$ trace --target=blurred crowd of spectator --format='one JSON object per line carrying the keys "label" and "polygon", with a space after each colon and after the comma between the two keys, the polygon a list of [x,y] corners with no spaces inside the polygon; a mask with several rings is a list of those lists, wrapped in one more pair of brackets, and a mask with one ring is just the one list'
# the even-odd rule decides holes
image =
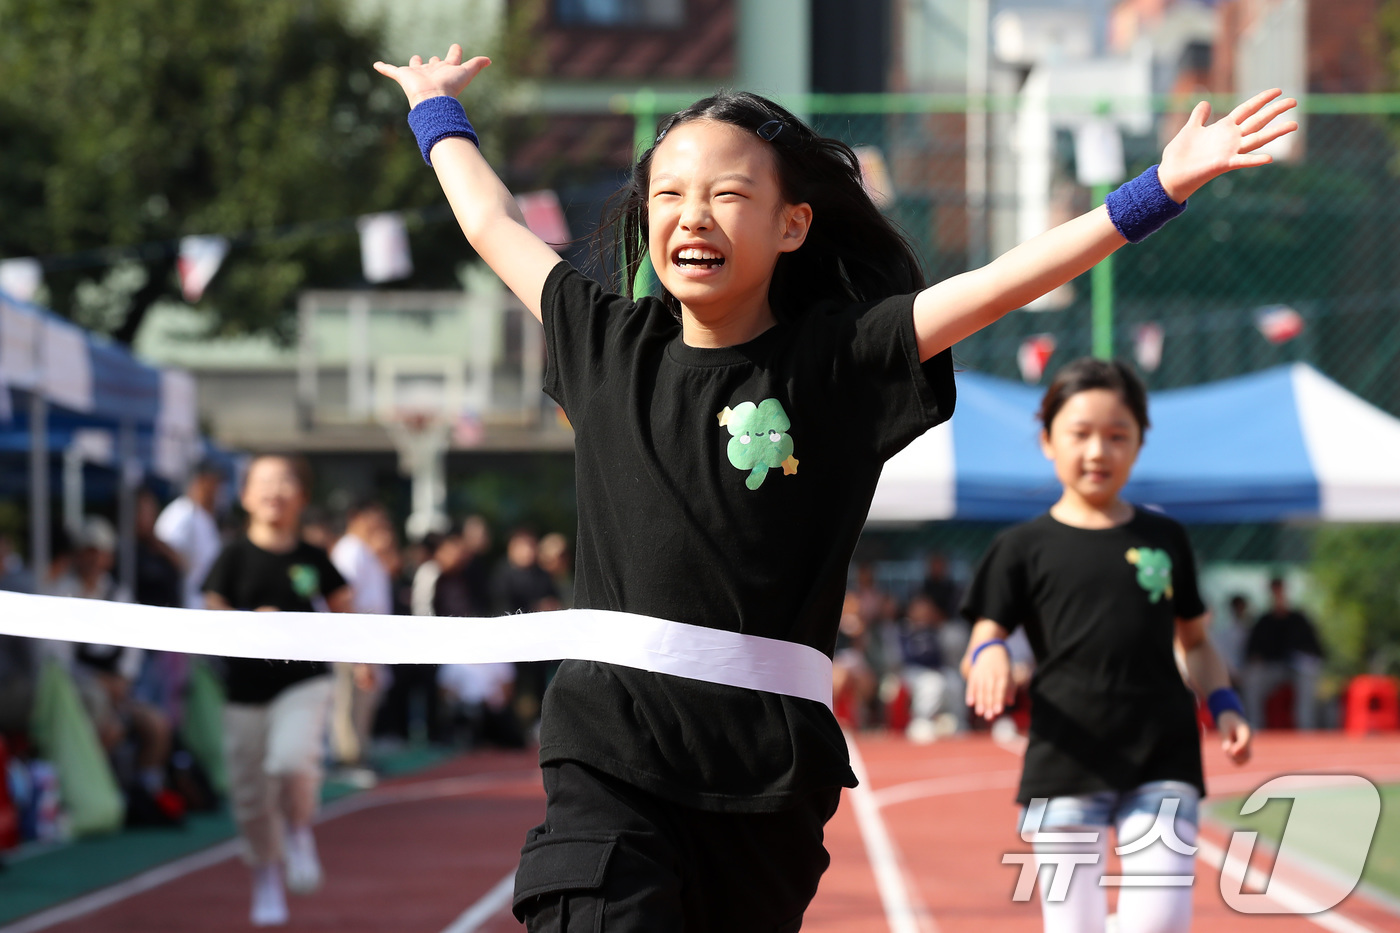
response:
{"label": "blurred crowd of spectator", "polygon": [[[0,756],[7,747],[13,760],[35,757],[27,729],[43,664],[55,663],[70,677],[126,801],[128,823],[178,823],[186,809],[216,805],[215,793],[181,734],[193,664],[206,662],[217,674],[219,659],[196,660],[176,653],[0,637]],[[354,612],[467,617],[567,608],[572,605],[572,560],[568,538],[517,527],[502,536],[477,514],[442,533],[404,544],[383,504],[366,500],[337,515],[307,511],[301,527],[305,540],[325,550],[352,590]],[[856,565],[846,594],[834,654],[833,687],[837,716],[853,728],[890,728],[922,743],[986,725],[970,721],[959,669],[971,628],[958,614],[961,592],[943,555],[929,555],[921,580],[882,586],[872,564]],[[554,664],[334,665],[335,698],[325,757],[346,781],[372,784],[377,753],[404,744],[522,747],[530,742]],[[12,542],[0,534],[0,589],[173,607],[205,608],[202,582],[235,527],[215,514],[227,479],[212,467],[198,470],[181,496],[164,505],[148,490],[137,497],[135,592],[124,592],[113,579],[118,536],[108,520],[90,516],[80,527],[54,530],[51,562],[42,580],[27,571]],[[1215,632],[1255,722],[1313,728],[1322,649],[1310,620],[1289,603],[1283,580],[1275,579],[1269,608],[1256,618],[1241,595]],[[1033,663],[1023,638],[1012,646],[1017,680],[1024,688]],[[1282,724],[1270,712],[1286,703]],[[1291,697],[1278,699],[1279,686],[1292,688]]]}
{"label": "blurred crowd of spectator", "polygon": [[[30,726],[43,667],[53,663],[72,681],[124,797],[127,824],[175,824],[187,810],[218,805],[206,771],[180,740],[191,671],[200,663],[218,675],[221,659],[196,659],[174,653],[0,636],[0,781],[7,755],[14,769],[41,756]],[[301,526],[305,540],[326,550],[351,589],[355,613],[480,616],[569,607],[572,595],[572,558],[567,537],[517,527],[499,539],[483,517],[473,514],[446,532],[403,544],[387,509],[368,500],[337,515],[309,510]],[[408,743],[470,748],[485,745],[524,747],[537,725],[540,700],[554,665],[543,664],[334,665],[335,698],[325,755],[333,774],[358,784],[373,783],[377,755]],[[202,582],[239,522],[216,513],[216,504],[225,500],[227,478],[212,466],[198,469],[181,496],[163,505],[149,489],[139,492],[136,516],[136,569],[133,593],[116,583],[117,533],[109,520],[91,515],[77,528],[54,528],[49,569],[39,580],[25,567],[12,540],[0,534],[0,589],[170,607],[206,608]]]}
{"label": "blurred crowd of spectator", "polygon": [[937,552],[928,558],[924,579],[902,601],[877,583],[875,569],[868,563],[855,567],[853,584],[845,597],[834,657],[833,691],[838,718],[857,729],[878,726],[904,730],[911,740],[925,743],[969,728],[967,708],[963,698],[965,686],[958,669],[971,629],[958,614],[960,588],[950,576],[946,559]]}

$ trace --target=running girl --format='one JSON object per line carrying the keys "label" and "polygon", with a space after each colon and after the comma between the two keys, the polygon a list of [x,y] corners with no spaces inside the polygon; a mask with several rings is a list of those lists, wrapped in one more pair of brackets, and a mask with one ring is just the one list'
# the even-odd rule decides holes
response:
{"label": "running girl", "polygon": [[[311,828],[320,796],[322,747],[333,691],[329,665],[318,662],[292,662],[226,658],[227,704],[224,717],[224,742],[232,808],[245,844],[253,882],[250,918],[254,926],[282,925],[288,921],[282,874],[285,860],[286,891],[309,893],[321,886],[322,872]],[[351,591],[325,551],[302,540],[300,519],[307,502],[309,475],[302,460],[266,455],[256,457],[248,467],[240,502],[250,518],[246,533],[229,544],[219,555],[202,586],[209,609],[257,611],[351,611]]]}
{"label": "running girl", "polygon": [[[1031,685],[1031,724],[1018,800],[1023,806],[1022,834],[1041,852],[1073,852],[1096,857],[1073,868],[1067,898],[1052,902],[1040,886],[1046,933],[1093,933],[1106,929],[1105,875],[1108,827],[1116,828],[1123,875],[1193,877],[1197,805],[1204,790],[1196,701],[1178,669],[1173,644],[1181,646],[1190,681],[1209,699],[1228,759],[1240,765],[1250,757],[1251,733],[1230,683],[1228,668],[1207,638],[1207,614],[1198,591],[1190,544],[1183,528],[1168,517],[1135,507],[1120,498],[1149,426],[1146,392],[1138,377],[1123,363],[1082,358],[1062,368],[1044,395],[1039,414],[1042,447],[1064,489],[1048,513],[1002,533],[985,556],[967,593],[962,613],[975,624],[963,666],[969,704],[989,719],[999,716],[1012,690],[1005,637],[1022,625],[1038,661]],[[1117,914],[1120,933],[1179,933],[1190,928],[1192,887],[1162,885],[1120,888]],[[1035,841],[1036,833],[1081,834],[1081,840]],[[1172,837],[1150,838],[1160,818]]]}
{"label": "running girl", "polygon": [[[752,94],[720,94],[667,118],[622,192],[615,228],[621,294],[612,293],[573,269],[527,229],[513,199],[474,145],[476,137],[455,98],[489,62],[452,46],[445,58],[374,67],[399,82],[413,107],[409,119],[470,244],[544,326],[548,358],[544,385],[575,426],[579,522],[575,603],[581,607],[627,611],[833,650],[848,565],[884,461],[953,411],[952,344],[1087,269],[1127,241],[1103,207],[1023,245],[987,267],[925,288],[917,256],[866,195],[851,148],[819,136],[785,109]],[[829,860],[821,836],[843,786],[854,786],[843,736],[829,708],[817,702],[591,662],[563,663],[544,698],[540,755],[547,798],[546,822],[529,834],[516,878],[515,912],[531,930],[796,930]],[[1293,104],[1274,92],[1259,96],[1209,128],[1204,104],[1142,185],[1152,195],[1134,215],[1156,222],[1214,175],[1270,159],[1253,151],[1292,126],[1264,127]],[[647,257],[660,283],[659,296],[632,296],[631,284]]]}

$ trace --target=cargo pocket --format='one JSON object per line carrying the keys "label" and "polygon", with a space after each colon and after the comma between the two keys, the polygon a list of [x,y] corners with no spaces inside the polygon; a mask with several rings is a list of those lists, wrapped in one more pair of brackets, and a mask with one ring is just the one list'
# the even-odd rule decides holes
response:
{"label": "cargo pocket", "polygon": [[528,933],[601,933],[604,903],[601,891],[609,861],[616,846],[615,838],[601,834],[531,834],[522,851],[515,879],[515,889],[512,910],[516,918],[527,925]]}

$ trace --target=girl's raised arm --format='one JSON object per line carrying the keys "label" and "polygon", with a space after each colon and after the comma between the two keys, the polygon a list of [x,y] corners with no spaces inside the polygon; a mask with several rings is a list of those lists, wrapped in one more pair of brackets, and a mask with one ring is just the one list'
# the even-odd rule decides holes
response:
{"label": "girl's raised arm", "polygon": [[[1128,242],[1102,205],[1023,243],[983,267],[939,282],[920,293],[913,304],[921,360],[926,360],[1005,315],[1078,276]],[[1278,99],[1282,92],[1275,88],[1237,106],[1229,115],[1206,127],[1212,109],[1207,101],[1198,104],[1186,124],[1164,150],[1157,176],[1167,197],[1179,205],[1209,180],[1231,170],[1270,163],[1273,157],[1255,151],[1298,127],[1292,120],[1272,127],[1270,122],[1296,105],[1294,99]]]}
{"label": "girl's raised arm", "polygon": [[[529,230],[514,199],[472,141],[457,135],[439,140],[431,149],[431,162],[462,231],[474,249],[537,319],[541,319],[541,301],[544,282],[550,270],[560,261],[556,251]],[[476,57],[464,62],[462,48],[454,43],[443,60],[435,56],[425,62],[416,54],[405,67],[376,62],[374,70],[399,82],[412,108],[431,97],[458,96],[490,62],[486,57]]]}

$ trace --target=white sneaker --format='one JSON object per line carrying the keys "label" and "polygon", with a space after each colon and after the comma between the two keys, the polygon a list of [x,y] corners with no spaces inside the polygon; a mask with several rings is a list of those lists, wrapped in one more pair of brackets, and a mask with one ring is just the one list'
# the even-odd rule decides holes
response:
{"label": "white sneaker", "polygon": [[906,739],[915,744],[927,744],[935,741],[938,736],[936,725],[934,721],[929,719],[919,718],[911,721],[906,728]]}
{"label": "white sneaker", "polygon": [[313,893],[321,887],[323,876],[314,838],[309,828],[289,832],[286,842],[286,882],[287,890],[297,895]]}
{"label": "white sneaker", "polygon": [[285,925],[289,918],[281,877],[277,865],[267,865],[254,869],[252,899],[250,918],[251,924],[256,927],[276,926]]}

